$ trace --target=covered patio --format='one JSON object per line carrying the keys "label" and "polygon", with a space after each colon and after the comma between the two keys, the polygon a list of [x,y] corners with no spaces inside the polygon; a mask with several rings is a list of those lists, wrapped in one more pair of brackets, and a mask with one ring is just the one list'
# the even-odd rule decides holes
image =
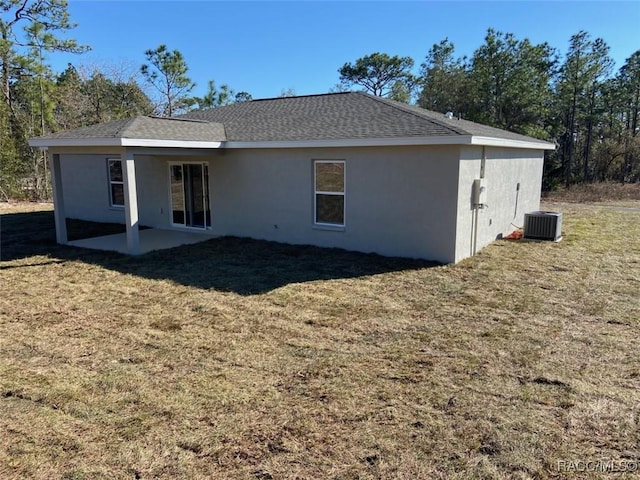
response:
{"label": "covered patio", "polygon": [[[172,248],[184,245],[199,243],[213,238],[212,236],[205,233],[157,229],[150,228],[138,231],[138,246],[136,254],[144,254],[152,251]],[[71,241],[66,243],[71,246],[106,251],[113,251],[125,254],[131,253],[127,240],[127,233],[119,233]]]}
{"label": "covered patio", "polygon": [[[218,154],[219,149],[226,138],[223,124],[189,119],[146,117],[128,118],[31,139],[29,145],[48,150],[52,181],[56,238],[59,244],[138,255],[152,251],[201,242],[213,237],[207,233],[211,225],[208,190],[208,158]],[[70,176],[65,186],[62,178],[61,155],[104,156],[110,173],[113,163],[118,162],[112,177],[107,178],[110,191],[109,203],[103,209],[122,212],[126,232],[70,241],[66,227],[67,211],[63,189],[84,181],[95,187],[95,170],[89,174]],[[148,197],[138,195],[139,183],[137,171],[141,157],[166,158],[164,165],[177,164],[176,181],[169,188],[180,187],[177,192],[167,189],[172,201],[169,206],[162,204],[163,188],[148,188],[153,193]],[[155,218],[147,225],[160,228],[140,229],[140,199],[145,202],[147,215],[151,207],[154,212],[160,211],[161,219]],[[164,182],[163,176],[155,177],[148,174],[141,178],[149,183]],[[86,186],[83,194],[90,197],[102,194]],[[201,169],[191,168],[191,164],[199,165]],[[71,218],[86,219],[86,215]]]}

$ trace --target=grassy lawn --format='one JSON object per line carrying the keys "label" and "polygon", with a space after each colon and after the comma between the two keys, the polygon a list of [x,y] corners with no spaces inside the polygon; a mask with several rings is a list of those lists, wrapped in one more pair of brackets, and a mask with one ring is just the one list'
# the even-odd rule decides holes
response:
{"label": "grassy lawn", "polygon": [[[0,271],[0,478],[133,479],[137,478],[356,479],[394,478],[419,479],[638,478],[640,455],[640,203],[630,199],[622,205],[543,204],[565,213],[563,242],[497,241],[473,258],[452,266],[231,238],[135,257],[58,246],[54,244],[53,217],[45,205],[3,205]],[[635,473],[572,472],[572,462],[599,461],[638,467]]]}

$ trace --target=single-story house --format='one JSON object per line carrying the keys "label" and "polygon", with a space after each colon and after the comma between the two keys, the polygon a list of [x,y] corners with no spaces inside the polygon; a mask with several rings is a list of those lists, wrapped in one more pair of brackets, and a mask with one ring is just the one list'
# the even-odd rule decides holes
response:
{"label": "single-story house", "polygon": [[[135,117],[32,138],[29,145],[48,150],[53,180],[57,242],[68,243],[65,218],[126,223],[120,250],[136,255],[152,249],[154,232],[188,242],[219,236],[238,236],[296,244],[305,244],[452,263],[474,254],[482,247],[522,225],[525,212],[539,209],[544,152],[555,147],[550,143],[397,102],[357,92],[253,100],[187,114],[176,118]],[[139,224],[152,228],[140,232]]]}

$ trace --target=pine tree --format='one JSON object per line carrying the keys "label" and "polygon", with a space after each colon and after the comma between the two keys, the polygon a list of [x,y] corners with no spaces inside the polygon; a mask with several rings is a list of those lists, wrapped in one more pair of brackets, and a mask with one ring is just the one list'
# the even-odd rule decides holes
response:
{"label": "pine tree", "polygon": [[178,50],[169,51],[163,43],[155,49],[149,49],[144,53],[149,64],[142,64],[141,72],[145,79],[159,91],[163,99],[160,106],[162,116],[170,116],[190,106],[193,102],[189,94],[196,85],[187,75],[188,68],[183,56]]}

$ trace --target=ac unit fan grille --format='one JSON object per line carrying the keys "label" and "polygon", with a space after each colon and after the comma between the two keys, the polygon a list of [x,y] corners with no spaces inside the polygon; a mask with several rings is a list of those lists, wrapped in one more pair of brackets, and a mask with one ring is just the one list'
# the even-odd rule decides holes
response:
{"label": "ac unit fan grille", "polygon": [[561,238],[562,218],[563,214],[559,212],[550,212],[539,211],[535,212],[525,213],[524,234],[524,238],[529,239],[544,240],[559,241]]}

